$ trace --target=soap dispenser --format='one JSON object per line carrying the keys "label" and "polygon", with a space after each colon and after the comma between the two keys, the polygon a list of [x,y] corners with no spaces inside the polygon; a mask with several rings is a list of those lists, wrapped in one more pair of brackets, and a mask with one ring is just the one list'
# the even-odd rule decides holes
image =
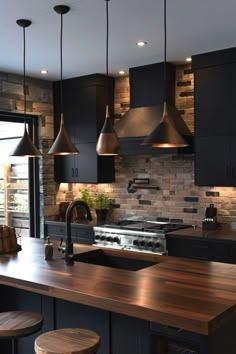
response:
{"label": "soap dispenser", "polygon": [[53,254],[53,245],[50,241],[50,239],[51,238],[47,237],[47,242],[45,244],[45,260],[52,260]]}

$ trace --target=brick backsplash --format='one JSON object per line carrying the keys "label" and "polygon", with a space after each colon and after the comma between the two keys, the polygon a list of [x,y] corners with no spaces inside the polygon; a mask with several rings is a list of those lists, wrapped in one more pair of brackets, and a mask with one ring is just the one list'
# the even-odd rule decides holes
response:
{"label": "brick backsplash", "polygon": [[[205,210],[212,202],[218,210],[218,221],[227,223],[236,222],[236,188],[200,187],[194,185],[194,155],[173,155],[168,153],[160,156],[145,155],[116,157],[116,182],[111,184],[85,185],[87,184],[74,184],[66,187],[70,189],[68,198],[68,193],[65,189],[57,194],[57,202],[62,201],[66,199],[80,197],[80,190],[87,187],[93,195],[100,191],[108,193],[113,200],[116,207],[111,209],[110,214],[110,220],[115,220],[129,216],[151,216],[173,218],[182,220],[186,223],[191,223],[200,226],[205,215]],[[194,78],[190,65],[177,66],[176,75],[176,106],[189,128],[194,134]],[[129,77],[116,78],[115,91],[115,118],[120,119],[129,108]],[[128,181],[134,178],[149,178],[151,186],[159,186],[161,190],[138,189],[136,193],[127,193]]]}

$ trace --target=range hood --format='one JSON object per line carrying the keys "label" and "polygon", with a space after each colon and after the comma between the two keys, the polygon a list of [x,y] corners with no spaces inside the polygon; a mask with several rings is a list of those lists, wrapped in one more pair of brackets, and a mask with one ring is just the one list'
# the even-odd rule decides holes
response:
{"label": "range hood", "polygon": [[[192,152],[193,138],[191,133],[186,124],[178,112],[174,107],[175,103],[175,76],[176,70],[175,65],[163,62],[132,68],[129,69],[130,89],[130,110],[114,125],[119,138],[121,146],[121,155],[140,154],[146,153],[150,154],[159,154],[165,152],[181,152],[186,153]],[[175,119],[174,123],[181,134],[190,145],[191,147],[174,149],[163,149],[141,146],[145,137],[151,133],[161,120],[163,112],[163,105],[164,99],[175,109],[174,114]],[[166,66],[166,93],[164,86],[164,78],[165,64]]]}

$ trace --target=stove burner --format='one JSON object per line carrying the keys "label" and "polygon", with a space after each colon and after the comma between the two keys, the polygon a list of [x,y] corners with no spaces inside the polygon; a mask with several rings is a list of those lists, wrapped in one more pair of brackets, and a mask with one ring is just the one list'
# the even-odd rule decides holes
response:
{"label": "stove burner", "polygon": [[95,241],[95,245],[106,247],[116,248],[137,251],[160,254],[167,254],[165,233],[193,226],[190,225],[159,221],[137,220],[123,220],[115,224],[98,226],[94,226]]}

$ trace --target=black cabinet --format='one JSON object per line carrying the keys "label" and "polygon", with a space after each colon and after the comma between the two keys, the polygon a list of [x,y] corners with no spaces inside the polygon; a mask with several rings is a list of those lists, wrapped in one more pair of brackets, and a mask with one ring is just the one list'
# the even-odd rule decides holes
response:
{"label": "black cabinet", "polygon": [[179,235],[172,235],[174,236],[167,235],[167,247],[169,256],[183,257],[195,259],[212,261],[219,262],[236,264],[236,244],[232,241],[212,240],[206,239],[190,238]]}
{"label": "black cabinet", "polygon": [[[71,226],[71,234],[73,242],[76,242],[84,244],[93,244],[94,242],[94,236],[93,225],[82,224],[78,224],[72,223]],[[44,227],[44,235],[45,237],[49,236],[51,238],[56,240],[60,240],[62,237],[65,241],[66,233],[66,223],[64,222],[46,221]]]}
{"label": "black cabinet", "polygon": [[236,142],[236,108],[235,104],[236,90],[235,82],[236,76],[236,48],[193,56],[193,60],[192,64],[194,70],[195,92],[195,184],[202,186],[236,186],[236,163],[235,152]]}
{"label": "black cabinet", "polygon": [[195,240],[191,239],[191,240],[185,238],[177,237],[167,237],[167,243],[168,255],[172,256],[183,257],[198,259],[203,260],[209,260],[209,245],[207,241]]}
{"label": "black cabinet", "polygon": [[236,137],[226,136],[211,136],[207,137],[196,137],[195,142],[196,151],[195,162],[195,181],[197,185],[202,186],[236,186],[236,158],[235,154],[236,148]]}
{"label": "black cabinet", "polygon": [[[107,92],[106,85],[106,79],[105,75],[95,74],[71,79],[63,80],[63,107],[65,126],[72,140],[80,152],[80,154],[55,157],[55,182],[80,183],[107,183],[114,182],[115,178],[114,165],[114,158],[110,156],[98,156],[96,152],[96,142],[104,122],[105,116],[106,96]],[[60,123],[60,112],[61,108],[60,97],[60,82],[55,82],[53,86],[54,98],[54,118],[55,136],[58,132]],[[114,79],[109,78],[109,99],[111,116],[113,112]]]}
{"label": "black cabinet", "polygon": [[114,182],[114,177],[115,173],[114,168],[114,158],[110,156],[98,156],[96,152],[96,142],[93,143],[75,144],[78,149],[80,153],[75,155],[59,156],[55,156],[55,181],[61,183],[59,182],[76,183],[91,183]]}

